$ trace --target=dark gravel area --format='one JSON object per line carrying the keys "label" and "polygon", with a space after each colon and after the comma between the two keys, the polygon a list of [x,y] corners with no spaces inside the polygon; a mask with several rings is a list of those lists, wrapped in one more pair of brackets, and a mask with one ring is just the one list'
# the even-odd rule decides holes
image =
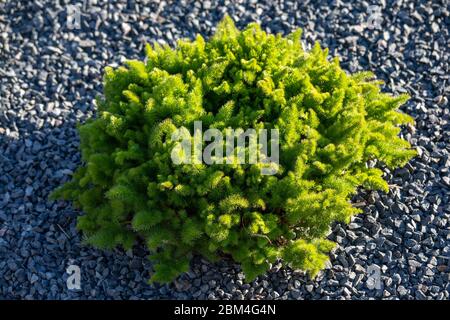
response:
{"label": "dark gravel area", "polygon": [[[269,299],[450,299],[450,184],[449,31],[449,4],[447,0],[425,1],[269,1],[116,1],[88,0],[84,1],[17,0],[0,2],[0,299]],[[119,250],[105,252],[81,245],[81,237],[75,228],[77,213],[67,202],[51,202],[47,200],[50,191],[66,181],[80,162],[76,123],[92,116],[95,96],[101,93],[103,68],[108,65],[117,66],[126,58],[144,59],[144,43],[156,41],[173,45],[175,40],[182,37],[192,38],[198,33],[209,37],[224,13],[228,13],[240,28],[256,20],[269,32],[286,34],[298,27],[304,28],[304,46],[309,46],[316,40],[330,49],[330,55],[339,55],[346,71],[372,70],[385,84],[385,92],[408,92],[412,98],[402,109],[416,119],[416,126],[403,129],[403,136],[417,148],[419,155],[405,167],[385,174],[392,187],[390,192],[361,192],[355,199],[365,210],[349,225],[336,225],[330,237],[340,244],[332,254],[330,265],[313,281],[301,272],[295,272],[276,263],[267,274],[249,284],[245,283],[239,268],[230,261],[211,264],[198,258],[193,261],[191,271],[169,285],[147,285],[151,265],[146,258],[147,251],[138,245],[130,252]],[[81,290],[68,290],[66,269],[71,263],[81,267]],[[80,29],[69,29],[67,23],[67,4],[80,4]],[[370,29],[374,16],[372,5],[378,5],[382,13],[374,18],[381,25]],[[373,272],[380,275],[380,285],[374,288],[371,281]]]}

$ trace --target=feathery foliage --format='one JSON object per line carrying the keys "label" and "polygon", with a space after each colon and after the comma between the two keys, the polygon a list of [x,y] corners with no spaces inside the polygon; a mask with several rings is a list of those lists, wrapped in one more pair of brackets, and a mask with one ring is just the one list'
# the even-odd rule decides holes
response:
{"label": "feathery foliage", "polygon": [[[109,248],[119,245],[129,249],[138,236],[145,239],[155,265],[151,281],[166,282],[187,271],[191,255],[196,252],[214,260],[222,253],[231,255],[241,265],[248,281],[265,272],[278,257],[293,267],[305,270],[314,275],[323,267],[334,244],[325,238],[333,221],[347,221],[360,211],[352,206],[349,199],[359,186],[387,191],[388,187],[379,169],[366,167],[369,160],[376,159],[391,167],[404,165],[415,153],[407,142],[398,137],[401,125],[413,119],[397,110],[409,97],[403,95],[395,97],[381,92],[379,82],[371,80],[373,75],[367,72],[348,75],[341,68],[337,59],[327,60],[327,50],[322,50],[318,44],[309,52],[303,50],[300,40],[301,30],[286,36],[265,34],[257,24],[251,24],[242,31],[237,30],[230,18],[226,17],[220,24],[215,35],[207,43],[200,35],[193,41],[179,41],[175,49],[157,45],[147,46],[147,62],[127,61],[127,67],[107,68],[104,78],[104,96],[98,99],[98,116],[79,126],[83,164],[75,173],[72,180],[54,192],[53,197],[72,200],[85,214],[79,217],[78,226],[87,237],[87,242],[95,246]],[[193,135],[194,121],[202,121],[204,128],[216,128],[223,131],[227,128],[277,128],[280,133],[280,168],[276,175],[262,175],[257,164],[173,164],[170,156],[174,145],[169,136],[178,128],[187,127]]]}

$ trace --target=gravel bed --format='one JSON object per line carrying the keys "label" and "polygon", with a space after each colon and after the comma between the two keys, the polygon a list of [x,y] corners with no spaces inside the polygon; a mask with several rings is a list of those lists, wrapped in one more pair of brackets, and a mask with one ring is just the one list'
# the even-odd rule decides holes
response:
{"label": "gravel bed", "polygon": [[[68,1],[21,0],[1,2],[0,7],[0,299],[376,299],[450,299],[450,181],[449,36],[449,6],[448,1],[299,1],[129,1]],[[405,128],[401,134],[418,149],[419,155],[405,167],[385,174],[392,186],[390,193],[362,191],[355,199],[365,210],[348,226],[336,224],[330,237],[340,245],[331,255],[331,264],[312,281],[304,274],[275,264],[267,274],[246,285],[239,267],[228,261],[211,264],[197,257],[192,263],[191,270],[169,285],[148,285],[147,281],[151,267],[146,250],[137,244],[132,251],[117,250],[106,252],[83,246],[75,227],[78,213],[68,202],[48,202],[49,192],[67,180],[80,161],[76,124],[93,115],[93,98],[102,91],[102,75],[105,65],[118,66],[125,58],[144,59],[144,43],[154,41],[173,45],[176,39],[184,37],[192,38],[198,33],[209,37],[226,11],[240,27],[257,20],[269,32],[287,34],[298,26],[304,29],[303,43],[308,47],[317,40],[342,59],[342,66],[348,71],[371,70],[385,82],[385,91],[396,93],[408,92],[412,98],[402,109],[416,118],[416,126]],[[66,269],[71,263],[81,267],[81,290],[68,290]],[[79,3],[81,8],[80,29],[70,29],[67,23],[67,5]],[[374,15],[373,5],[378,5],[382,13]],[[371,282],[378,273],[381,283]],[[371,29],[373,21],[380,25]]]}

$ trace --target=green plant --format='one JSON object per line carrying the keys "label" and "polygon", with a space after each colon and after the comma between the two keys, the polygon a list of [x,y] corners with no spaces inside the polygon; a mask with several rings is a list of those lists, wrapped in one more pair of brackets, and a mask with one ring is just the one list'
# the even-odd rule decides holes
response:
{"label": "green plant", "polygon": [[[127,61],[127,68],[106,69],[103,98],[98,99],[98,116],[79,127],[83,164],[74,174],[72,180],[54,192],[53,197],[71,200],[86,213],[78,218],[78,227],[85,233],[87,242],[98,247],[132,246],[138,236],[146,240],[154,264],[153,281],[166,282],[187,270],[192,252],[214,259],[222,253],[229,254],[240,263],[248,281],[266,271],[270,263],[280,258],[294,268],[308,270],[313,276],[323,267],[334,244],[325,238],[333,221],[347,221],[360,210],[352,206],[349,199],[359,186],[389,191],[380,169],[367,167],[368,160],[377,159],[389,167],[402,166],[415,154],[407,142],[398,137],[400,124],[412,122],[412,118],[398,111],[398,107],[409,98],[404,95],[393,97],[380,91],[379,81],[370,81],[373,75],[367,72],[348,75],[340,68],[338,59],[327,61],[327,50],[322,50],[318,44],[308,53],[302,49],[299,29],[286,37],[265,34],[257,24],[251,24],[243,31],[238,30],[227,16],[220,24],[215,35],[207,42],[199,35],[194,42],[179,41],[176,48],[147,45],[147,62]],[[202,121],[204,128],[277,128],[280,133],[280,168],[276,175],[262,175],[257,164],[230,165],[224,164],[173,164],[170,155],[174,144],[169,135],[184,125],[192,134],[194,121]]]}

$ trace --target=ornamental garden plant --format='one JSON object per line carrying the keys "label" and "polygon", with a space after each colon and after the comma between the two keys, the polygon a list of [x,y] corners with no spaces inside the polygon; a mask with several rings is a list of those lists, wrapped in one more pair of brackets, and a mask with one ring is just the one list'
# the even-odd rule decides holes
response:
{"label": "ornamental garden plant", "polygon": [[[200,35],[193,41],[179,41],[176,48],[147,45],[146,62],[130,61],[118,69],[107,68],[104,77],[104,95],[97,100],[97,116],[79,127],[81,153],[83,162],[70,181],[55,191],[51,197],[71,200],[82,213],[78,219],[78,228],[83,232],[86,242],[100,248],[131,247],[139,238],[145,241],[155,266],[150,281],[169,282],[187,270],[193,253],[213,260],[228,255],[240,264],[248,282],[265,272],[274,261],[281,259],[292,268],[304,270],[314,277],[324,266],[335,243],[325,239],[334,221],[347,222],[361,210],[352,206],[350,199],[359,187],[389,191],[381,169],[366,165],[371,159],[390,168],[402,166],[415,154],[408,142],[399,137],[400,125],[413,122],[411,117],[398,111],[398,107],[408,99],[407,95],[394,96],[381,92],[380,81],[375,81],[371,72],[365,72],[349,75],[340,67],[338,59],[328,59],[328,52],[316,44],[312,50],[306,52],[300,43],[301,31],[296,31],[285,37],[267,34],[256,24],[250,24],[241,32],[227,16],[218,26],[215,35],[206,42]],[[170,137],[180,128],[185,128],[194,137],[194,124],[201,122],[203,130],[214,128],[225,134],[229,128],[264,130],[278,129],[279,135],[279,159],[275,174],[264,174],[261,163],[222,163],[174,162],[171,156],[177,143]],[[251,153],[249,146],[245,144],[243,150],[248,157]]]}

